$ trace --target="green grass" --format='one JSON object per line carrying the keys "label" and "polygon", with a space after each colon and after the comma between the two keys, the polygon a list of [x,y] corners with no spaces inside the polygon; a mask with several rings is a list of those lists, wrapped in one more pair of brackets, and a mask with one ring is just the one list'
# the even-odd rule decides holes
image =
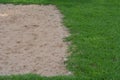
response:
{"label": "green grass", "polygon": [[46,77],[42,77],[37,75],[31,74],[22,75],[6,76],[0,76],[0,80],[120,80],[120,0],[0,0],[0,3],[4,3],[23,4],[53,4],[57,6],[65,17],[64,18],[64,22],[65,26],[70,30],[71,36],[66,39],[66,40],[71,42],[71,46],[69,47],[69,51],[72,55],[68,57],[67,68],[75,74],[72,76],[64,76]]}

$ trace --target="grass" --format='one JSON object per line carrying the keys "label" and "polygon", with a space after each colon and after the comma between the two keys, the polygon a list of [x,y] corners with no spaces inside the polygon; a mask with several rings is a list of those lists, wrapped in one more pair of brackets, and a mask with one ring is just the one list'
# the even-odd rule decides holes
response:
{"label": "grass", "polygon": [[70,30],[71,36],[67,38],[66,39],[66,40],[71,42],[71,46],[69,47],[69,51],[72,55],[68,57],[67,68],[75,74],[72,76],[63,76],[47,77],[43,77],[33,74],[20,75],[6,76],[0,76],[0,80],[120,80],[120,0],[0,0],[0,3],[4,3],[23,4],[53,4],[57,6],[65,17],[64,18],[64,22],[65,26]]}

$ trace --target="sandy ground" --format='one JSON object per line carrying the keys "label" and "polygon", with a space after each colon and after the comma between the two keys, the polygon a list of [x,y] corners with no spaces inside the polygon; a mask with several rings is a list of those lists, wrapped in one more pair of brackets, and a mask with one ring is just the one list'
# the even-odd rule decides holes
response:
{"label": "sandy ground", "polygon": [[44,76],[48,76],[61,75],[68,74],[68,72],[65,67],[64,61],[66,56],[67,56],[67,43],[63,42],[63,38],[69,35],[62,23],[62,16],[55,6],[50,5],[46,6],[40,5],[42,6],[36,5],[17,5],[17,6],[10,4],[5,4],[7,5],[0,4],[0,75],[19,74],[34,73],[39,74]]}

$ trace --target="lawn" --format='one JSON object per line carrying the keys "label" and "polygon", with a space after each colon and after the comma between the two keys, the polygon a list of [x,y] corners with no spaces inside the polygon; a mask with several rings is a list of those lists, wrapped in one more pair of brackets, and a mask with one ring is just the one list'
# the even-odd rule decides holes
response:
{"label": "lawn", "polygon": [[64,24],[69,30],[71,34],[66,40],[71,42],[71,45],[68,50],[71,54],[68,58],[69,59],[66,63],[69,70],[73,72],[74,76],[64,76],[46,77],[42,77],[38,75],[32,74],[19,75],[9,76],[0,76],[0,80],[120,80],[120,0],[0,0],[0,3],[4,3],[23,4],[52,4],[56,5],[61,12],[65,17],[64,18]]}

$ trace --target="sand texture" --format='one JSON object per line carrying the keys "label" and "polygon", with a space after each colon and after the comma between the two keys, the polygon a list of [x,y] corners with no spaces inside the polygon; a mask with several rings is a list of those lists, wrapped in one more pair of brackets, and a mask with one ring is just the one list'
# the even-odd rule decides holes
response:
{"label": "sand texture", "polygon": [[59,11],[55,6],[51,5],[43,6],[45,5],[19,5],[5,4],[7,5],[0,4],[0,75],[19,74],[33,73],[38,74],[45,76],[49,76],[62,75],[69,73],[68,72],[66,69],[64,62],[65,57],[66,59],[67,53],[67,47],[68,47],[67,43],[63,41],[63,37],[64,38],[69,35],[68,34],[67,30],[65,28],[62,23],[62,16]]}

